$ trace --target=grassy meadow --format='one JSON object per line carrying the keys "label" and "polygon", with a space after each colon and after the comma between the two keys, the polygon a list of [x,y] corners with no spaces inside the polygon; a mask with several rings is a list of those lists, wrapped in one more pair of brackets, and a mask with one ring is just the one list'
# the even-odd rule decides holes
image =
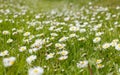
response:
{"label": "grassy meadow", "polygon": [[120,75],[120,0],[0,0],[0,75]]}

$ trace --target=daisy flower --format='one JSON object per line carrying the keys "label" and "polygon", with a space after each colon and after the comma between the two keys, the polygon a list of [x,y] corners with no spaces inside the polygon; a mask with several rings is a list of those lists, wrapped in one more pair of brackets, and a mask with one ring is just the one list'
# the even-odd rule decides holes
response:
{"label": "daisy flower", "polygon": [[57,48],[62,49],[67,45],[64,44],[56,43],[55,46]]}
{"label": "daisy flower", "polygon": [[64,60],[68,58],[68,56],[63,56],[59,57],[59,60]]}
{"label": "daisy flower", "polygon": [[82,61],[79,61],[79,63],[77,63],[77,67],[79,68],[83,68],[88,66],[88,61],[86,60]]}
{"label": "daisy flower", "polygon": [[119,51],[120,49],[120,44],[117,44],[115,47],[115,49]]}
{"label": "daisy flower", "polygon": [[9,54],[8,50],[4,50],[6,51],[0,52],[0,56],[4,56],[9,55],[8,52]]}
{"label": "daisy flower", "polygon": [[97,64],[97,68],[103,68],[104,66],[105,65],[99,64]]}
{"label": "daisy flower", "polygon": [[5,30],[1,33],[3,33],[3,35],[9,35],[11,33],[9,31]]}
{"label": "daisy flower", "polygon": [[93,43],[97,43],[101,41],[101,38],[99,37],[97,37],[93,39]]}
{"label": "daisy flower", "polygon": [[30,32],[26,32],[22,35],[25,36],[29,36],[30,34]]}
{"label": "daisy flower", "polygon": [[9,39],[8,38],[7,43],[9,43],[13,42],[13,39]]}
{"label": "daisy flower", "polygon": [[70,31],[74,31],[75,32],[79,30],[79,28],[75,26],[71,26],[69,29]]}
{"label": "daisy flower", "polygon": [[55,53],[49,53],[51,54],[47,54],[46,60],[49,60],[47,59],[53,58]]}
{"label": "daisy flower", "polygon": [[110,44],[108,43],[106,43],[101,46],[103,47],[101,48],[106,49],[110,47]]}
{"label": "daisy flower", "polygon": [[26,59],[26,60],[28,64],[30,64],[38,57],[36,55],[32,55],[30,56]]}
{"label": "daisy flower", "polygon": [[16,59],[15,57],[8,57],[10,58],[5,58],[3,59],[3,63],[5,67],[8,67],[13,65]]}
{"label": "daisy flower", "polygon": [[60,54],[64,56],[68,54],[68,51],[64,50],[57,53]]}
{"label": "daisy flower", "polygon": [[28,71],[28,75],[42,75],[44,72],[43,68],[39,67],[32,67],[34,68],[30,68]]}
{"label": "daisy flower", "polygon": [[26,46],[23,46],[19,48],[19,51],[22,52],[26,50],[27,49]]}
{"label": "daisy flower", "polygon": [[102,61],[103,60],[100,59],[96,60],[96,64],[100,64]]}

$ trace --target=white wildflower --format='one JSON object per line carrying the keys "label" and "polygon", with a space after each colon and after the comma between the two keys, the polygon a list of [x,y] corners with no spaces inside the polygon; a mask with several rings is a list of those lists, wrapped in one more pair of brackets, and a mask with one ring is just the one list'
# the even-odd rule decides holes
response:
{"label": "white wildflower", "polygon": [[22,52],[26,50],[27,49],[26,46],[23,46],[19,48],[19,51]]}
{"label": "white wildflower", "polygon": [[47,60],[51,58],[53,58],[55,53],[49,53],[48,55],[47,53],[46,60]]}
{"label": "white wildflower", "polygon": [[86,60],[82,61],[79,61],[79,63],[77,63],[77,67],[79,68],[83,68],[88,66],[88,61]]}
{"label": "white wildflower", "polygon": [[30,64],[38,57],[36,55],[32,55],[30,56],[26,59],[26,60],[28,64]]}
{"label": "white wildflower", "polygon": [[3,35],[9,35],[11,33],[9,31],[5,30],[1,33],[3,33]]}
{"label": "white wildflower", "polygon": [[6,51],[0,52],[0,56],[4,56],[9,55],[9,54],[8,50],[4,50]]}
{"label": "white wildflower", "polygon": [[117,44],[115,47],[116,50],[120,51],[120,44]]}
{"label": "white wildflower", "polygon": [[40,67],[33,67],[35,68],[30,68],[28,71],[28,75],[42,75],[44,71],[44,69]]}
{"label": "white wildflower", "polygon": [[3,59],[3,63],[5,67],[8,67],[13,65],[16,59],[15,57],[8,57],[10,58],[5,58]]}
{"label": "white wildflower", "polygon": [[92,40],[94,41],[92,42],[97,43],[101,41],[101,38],[99,37],[97,37]]}
{"label": "white wildflower", "polygon": [[64,60],[68,58],[68,56],[63,56],[59,57],[59,60]]}
{"label": "white wildflower", "polygon": [[101,46],[103,47],[101,48],[106,49],[110,47],[110,43],[106,43]]}
{"label": "white wildflower", "polygon": [[30,32],[26,32],[22,35],[27,36],[31,35],[30,34]]}
{"label": "white wildflower", "polygon": [[13,42],[13,39],[9,39],[8,38],[7,43],[9,43]]}

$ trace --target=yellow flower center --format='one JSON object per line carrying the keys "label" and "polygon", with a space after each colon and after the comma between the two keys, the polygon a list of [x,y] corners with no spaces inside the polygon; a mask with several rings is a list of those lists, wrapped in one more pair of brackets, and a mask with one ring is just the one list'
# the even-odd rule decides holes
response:
{"label": "yellow flower center", "polygon": [[63,55],[65,55],[65,52],[60,53]]}
{"label": "yellow flower center", "polygon": [[80,63],[82,64],[86,63],[84,62],[84,61]]}
{"label": "yellow flower center", "polygon": [[11,61],[10,64],[13,65],[14,63],[14,61]]}
{"label": "yellow flower center", "polygon": [[33,71],[36,73],[39,71],[36,69]]}

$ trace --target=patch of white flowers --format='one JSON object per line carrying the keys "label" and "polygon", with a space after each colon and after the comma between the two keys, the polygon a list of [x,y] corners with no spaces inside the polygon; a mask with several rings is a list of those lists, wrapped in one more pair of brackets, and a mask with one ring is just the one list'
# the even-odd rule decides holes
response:
{"label": "patch of white flowers", "polygon": [[[0,58],[2,62],[4,67],[9,67],[15,65],[13,64],[18,64],[17,66],[22,63],[21,62],[25,61],[24,66],[28,69],[28,75],[43,75],[45,71],[50,71],[49,75],[52,75],[57,74],[57,71],[59,70],[63,71],[58,73],[62,73],[65,71],[67,73],[68,64],[71,69],[68,71],[72,72],[74,66],[75,66],[73,62],[78,65],[76,67],[85,72],[85,68],[89,67],[92,71],[92,69],[91,65],[96,67],[94,68],[99,69],[101,69],[105,67],[109,70],[107,71],[112,71],[112,70],[111,66],[107,68],[106,65],[114,65],[116,70],[119,66],[119,63],[116,62],[118,58],[115,56],[119,56],[120,46],[120,42],[119,40],[120,36],[119,32],[120,24],[119,20],[120,12],[119,13],[120,5],[115,8],[116,15],[114,12],[109,11],[109,8],[97,6],[92,6],[92,2],[88,2],[88,7],[84,6],[76,11],[72,10],[71,11],[72,5],[69,10],[68,7],[63,8],[65,9],[60,10],[56,9],[49,12],[41,12],[35,13],[31,10],[30,12],[27,8],[28,7],[15,6],[11,4],[10,6],[12,6],[17,8],[21,11],[18,11],[13,8],[10,9],[6,7],[9,5],[5,4],[5,6],[7,9],[0,9],[0,12],[4,18],[5,19],[0,19],[1,28],[0,33],[0,39],[1,45],[0,54]],[[45,70],[44,69],[38,66],[34,67],[39,64],[39,65],[44,66]],[[4,26],[9,22],[8,27],[4,28]],[[2,5],[1,3],[0,8],[4,7],[3,3]],[[81,61],[76,62],[79,58]],[[97,58],[102,57],[101,60]],[[104,53],[104,52],[108,50],[108,52]],[[30,13],[31,14],[29,15],[26,13]],[[114,49],[115,51],[117,53],[114,53]],[[4,69],[1,65],[0,67]],[[105,57],[103,56],[108,56],[109,57]],[[20,20],[18,19],[16,18],[20,18]],[[33,17],[30,16],[33,15]],[[55,71],[55,73],[52,72]]]}

